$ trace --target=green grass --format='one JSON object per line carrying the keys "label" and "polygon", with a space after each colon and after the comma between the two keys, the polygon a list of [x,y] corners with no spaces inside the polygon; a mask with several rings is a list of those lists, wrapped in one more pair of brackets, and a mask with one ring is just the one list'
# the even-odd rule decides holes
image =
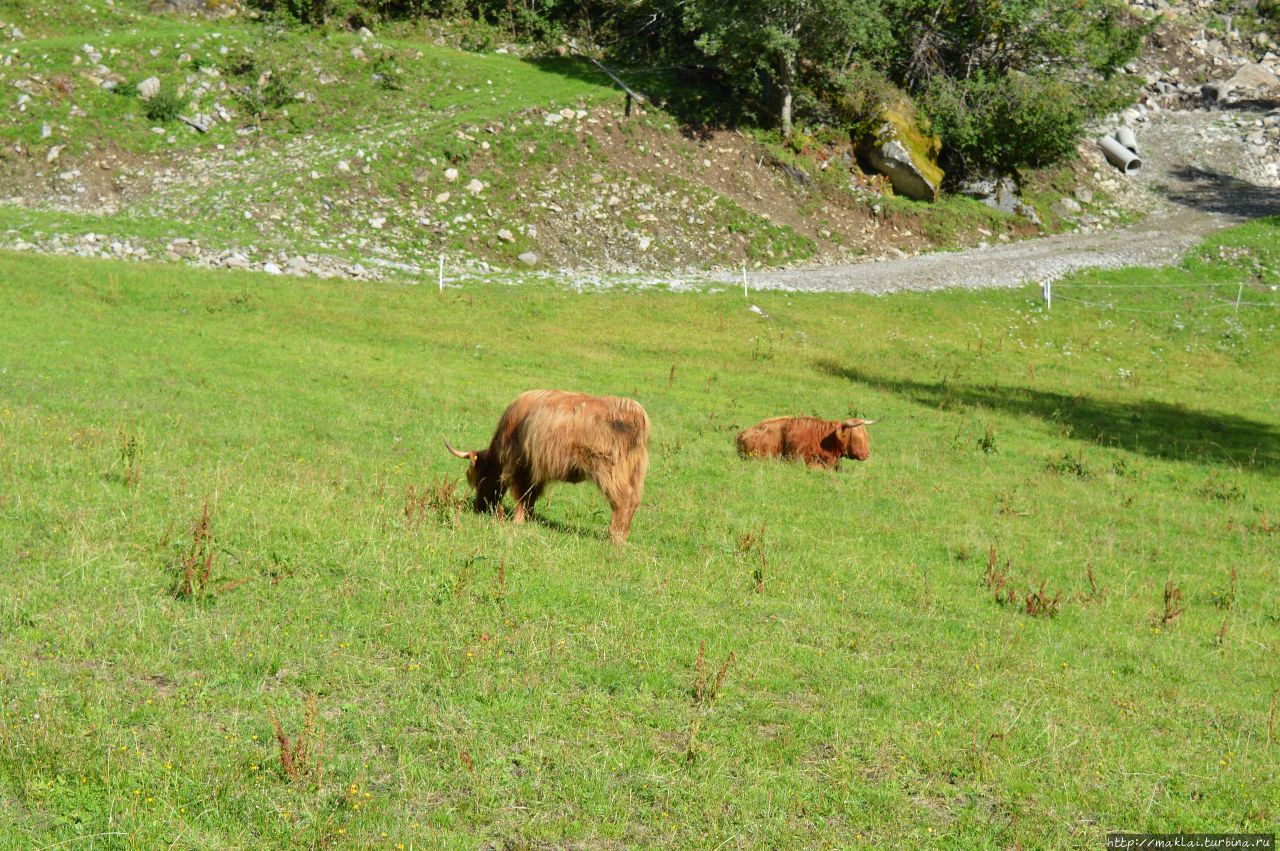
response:
{"label": "green grass", "polygon": [[[862,296],[753,293],[767,320],[731,292],[683,294],[475,285],[440,296],[429,286],[345,284],[0,254],[0,800],[0,833],[6,847],[475,847],[482,842],[632,847],[1098,847],[1106,830],[1268,831],[1277,820],[1279,743],[1269,730],[1280,624],[1280,423],[1276,310],[1222,308],[1242,279],[1252,301],[1275,302],[1277,220],[1227,233],[1182,269],[1076,277],[1055,290],[1145,313],[1059,301],[1047,316],[1032,290]],[[448,509],[406,519],[405,494],[463,473],[440,443],[478,447],[515,393],[539,385],[635,396],[654,420],[648,489],[627,546],[610,548],[604,499],[586,485],[552,490],[541,523],[522,526]],[[736,428],[784,412],[875,416],[871,461],[831,473],[735,457]],[[295,736],[314,695],[323,774],[290,781],[281,766],[270,717]],[[1033,619],[983,585],[989,547],[1012,588],[1063,594],[1058,616]],[[205,593],[174,594],[206,500],[215,556]],[[734,654],[718,696],[692,697],[700,647],[708,679]],[[1158,623],[1170,580],[1186,609],[1173,623]],[[1201,283],[1206,289],[1136,288],[1147,283]]]}

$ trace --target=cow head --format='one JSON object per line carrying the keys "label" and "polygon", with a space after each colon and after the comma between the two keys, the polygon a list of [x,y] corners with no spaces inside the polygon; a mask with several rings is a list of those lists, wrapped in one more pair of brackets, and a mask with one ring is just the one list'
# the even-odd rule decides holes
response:
{"label": "cow head", "polygon": [[467,480],[476,492],[473,508],[476,512],[490,512],[496,509],[501,503],[503,491],[501,466],[493,453],[489,450],[463,452],[456,449],[445,440],[445,446],[456,457],[468,460]]}
{"label": "cow head", "polygon": [[842,421],[837,428],[836,436],[840,447],[842,456],[863,462],[869,458],[869,438],[865,427],[874,424],[874,420],[864,420],[855,418]]}

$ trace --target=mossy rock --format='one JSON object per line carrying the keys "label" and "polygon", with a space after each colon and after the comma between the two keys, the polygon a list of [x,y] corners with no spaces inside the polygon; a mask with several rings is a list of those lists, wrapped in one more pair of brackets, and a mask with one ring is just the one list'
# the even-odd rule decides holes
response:
{"label": "mossy rock", "polygon": [[937,137],[929,134],[909,101],[901,100],[891,104],[882,111],[879,128],[859,144],[859,153],[874,170],[889,177],[896,194],[919,200],[936,201],[945,173],[937,163],[942,144]]}

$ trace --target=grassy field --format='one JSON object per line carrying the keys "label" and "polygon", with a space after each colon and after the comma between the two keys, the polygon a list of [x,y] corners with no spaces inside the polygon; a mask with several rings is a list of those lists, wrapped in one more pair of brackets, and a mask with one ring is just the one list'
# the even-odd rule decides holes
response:
{"label": "grassy field", "polygon": [[[479,284],[439,295],[432,287],[303,281],[145,265],[0,255],[0,846],[115,848],[1099,847],[1106,830],[1272,830],[1279,814],[1280,406],[1278,310],[1224,307],[1245,280],[1245,302],[1277,302],[1280,220],[1225,233],[1181,269],[1082,276],[1062,284],[1051,315],[1032,290],[881,296],[752,294],[764,317],[733,292],[589,291]],[[625,547],[607,544],[605,501],[586,485],[553,489],[540,522],[521,526],[460,511],[446,484],[463,474],[440,440],[478,448],[513,395],[539,385],[635,396],[654,420],[647,494]],[[875,416],[871,460],[833,473],[735,457],[735,428],[783,412]],[[287,735],[287,766],[272,721]]]}

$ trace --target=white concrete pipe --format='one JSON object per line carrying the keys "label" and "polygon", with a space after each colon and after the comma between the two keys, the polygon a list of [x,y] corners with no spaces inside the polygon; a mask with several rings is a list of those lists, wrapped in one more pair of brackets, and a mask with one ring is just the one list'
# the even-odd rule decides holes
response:
{"label": "white concrete pipe", "polygon": [[1109,161],[1123,173],[1128,174],[1141,170],[1142,162],[1137,155],[1111,136],[1104,136],[1098,140],[1098,144]]}
{"label": "white concrete pipe", "polygon": [[1113,134],[1116,140],[1135,155],[1138,155],[1138,147],[1136,137],[1132,130],[1127,127],[1119,127]]}

